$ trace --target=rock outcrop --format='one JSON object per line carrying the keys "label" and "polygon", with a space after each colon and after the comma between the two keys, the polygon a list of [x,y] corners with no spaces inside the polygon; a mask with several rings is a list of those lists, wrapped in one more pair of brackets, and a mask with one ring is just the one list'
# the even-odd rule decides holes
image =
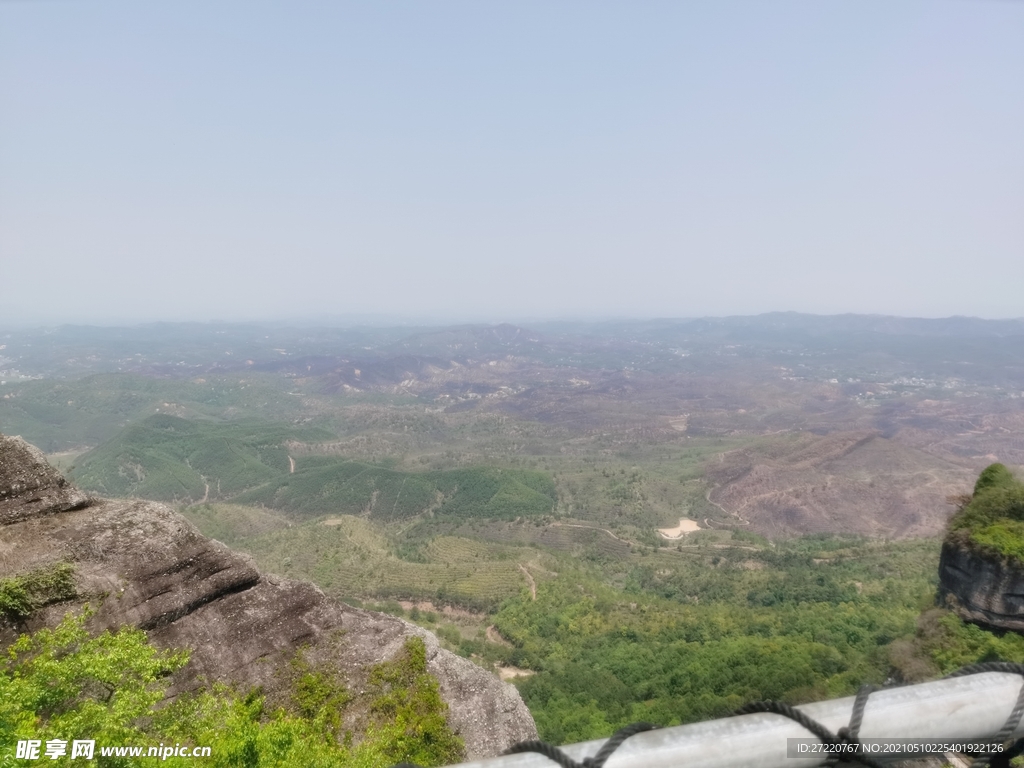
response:
{"label": "rock outcrop", "polygon": [[982,553],[971,547],[965,536],[948,538],[943,544],[939,568],[939,600],[956,612],[962,619],[996,628],[1024,632],[1024,567],[1013,559]]}
{"label": "rock outcrop", "polygon": [[442,696],[450,706],[449,723],[464,738],[469,759],[495,755],[517,741],[537,738],[533,720],[515,688],[475,665],[439,647],[436,636],[398,618],[354,608],[330,599],[313,585],[262,574],[249,559],[204,536],[186,520],[166,506],[148,501],[91,499],[79,491],[48,465],[40,452],[20,439],[0,435],[0,579],[63,563],[73,564],[76,597],[41,607],[28,618],[17,622],[0,620],[0,647],[10,642],[17,633],[54,625],[68,612],[88,604],[97,609],[91,621],[96,630],[129,624],[144,629],[157,646],[190,649],[190,661],[171,681],[171,695],[195,689],[208,681],[225,681],[245,687],[259,685],[271,696],[285,685],[280,672],[300,647],[310,662],[328,661],[345,673],[352,694],[363,694],[370,666],[396,656],[410,635],[422,636],[427,646],[428,669],[438,680]]}

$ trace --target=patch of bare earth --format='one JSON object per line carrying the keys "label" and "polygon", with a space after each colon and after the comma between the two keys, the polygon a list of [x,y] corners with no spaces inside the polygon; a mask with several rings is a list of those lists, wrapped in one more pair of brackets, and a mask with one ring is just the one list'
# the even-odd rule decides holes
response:
{"label": "patch of bare earth", "polygon": [[659,534],[664,538],[669,539],[678,539],[689,533],[700,530],[699,524],[694,520],[687,518],[680,518],[677,527],[658,529]]}
{"label": "patch of bare earth", "polygon": [[511,666],[497,666],[496,668],[500,679],[506,682],[516,678],[533,676],[531,675],[537,674],[532,670],[523,669]]}

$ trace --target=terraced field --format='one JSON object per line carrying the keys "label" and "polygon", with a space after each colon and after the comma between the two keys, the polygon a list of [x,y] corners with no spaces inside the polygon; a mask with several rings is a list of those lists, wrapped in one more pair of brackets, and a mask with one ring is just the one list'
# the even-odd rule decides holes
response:
{"label": "terraced field", "polygon": [[483,523],[460,526],[454,533],[510,545],[532,545],[569,553],[578,556],[605,557],[622,557],[629,554],[632,548],[631,544],[609,529],[599,527],[593,523],[560,521],[538,526],[531,523],[512,523],[500,521],[488,521]]}

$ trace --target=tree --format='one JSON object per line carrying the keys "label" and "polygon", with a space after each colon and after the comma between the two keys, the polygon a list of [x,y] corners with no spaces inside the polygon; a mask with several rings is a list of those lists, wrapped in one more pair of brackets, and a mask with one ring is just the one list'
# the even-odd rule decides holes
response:
{"label": "tree", "polygon": [[[42,629],[31,635],[22,635],[8,649],[0,670],[0,749],[11,755],[17,741],[25,739],[93,739],[99,744],[148,744],[152,737],[144,728],[145,721],[155,714],[154,706],[164,698],[167,676],[187,662],[188,652],[159,651],[150,645],[144,632],[131,627],[90,637],[84,626],[87,613],[80,616],[68,615],[55,629]],[[107,765],[131,765],[131,761],[111,759]]]}
{"label": "tree", "polygon": [[[129,627],[91,637],[85,628],[88,612],[78,617],[69,614],[57,627],[20,636],[0,659],[0,766],[15,765],[15,745],[21,740],[94,740],[98,765],[116,768],[149,764],[153,759],[101,754],[101,747],[149,747],[161,744],[211,747],[210,756],[201,762],[210,768],[386,768],[405,759],[426,766],[454,763],[463,755],[463,741],[450,730],[436,680],[426,670],[425,646],[419,637],[408,640],[401,656],[371,668],[369,679],[373,693],[370,722],[364,738],[350,748],[351,734],[341,734],[341,713],[351,697],[334,670],[314,668],[299,653],[294,660],[290,707],[267,711],[265,699],[257,689],[244,695],[223,685],[164,703],[169,675],[187,663],[188,652],[154,649],[143,631]],[[191,758],[168,756],[160,765],[183,766],[194,764]],[[69,753],[47,764],[74,766]]]}

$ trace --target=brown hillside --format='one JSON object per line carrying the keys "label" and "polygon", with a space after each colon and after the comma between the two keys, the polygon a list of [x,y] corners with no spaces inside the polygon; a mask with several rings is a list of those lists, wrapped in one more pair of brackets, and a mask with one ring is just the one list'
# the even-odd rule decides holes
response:
{"label": "brown hillside", "polygon": [[716,485],[709,498],[727,513],[711,524],[749,525],[751,529],[769,536],[830,532],[889,537],[933,536],[941,532],[953,508],[945,499],[970,487],[974,472],[949,461],[869,431],[853,431],[819,436],[808,433],[767,441],[762,445],[726,453],[709,467],[709,479]]}

